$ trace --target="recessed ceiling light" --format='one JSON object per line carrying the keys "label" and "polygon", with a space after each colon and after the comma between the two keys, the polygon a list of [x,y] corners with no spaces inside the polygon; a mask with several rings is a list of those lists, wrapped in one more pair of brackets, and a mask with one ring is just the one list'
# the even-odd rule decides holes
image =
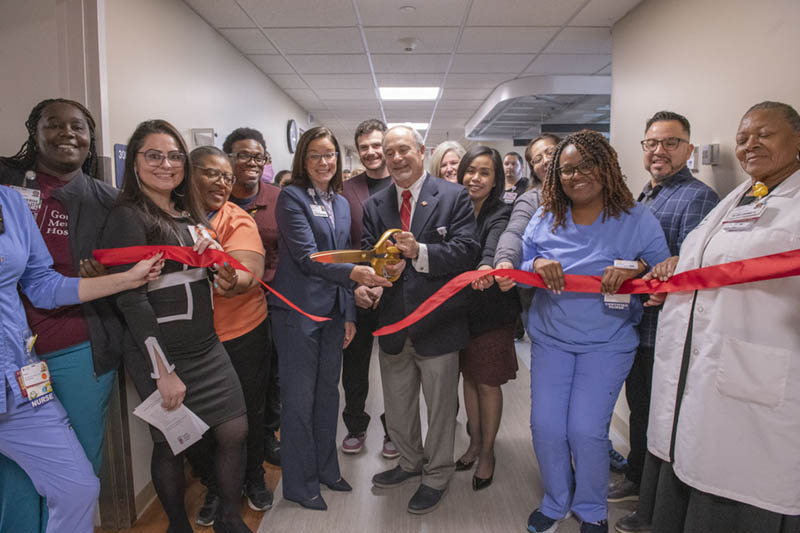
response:
{"label": "recessed ceiling light", "polygon": [[416,7],[412,5],[404,5],[397,9],[402,13],[407,14],[413,13],[416,9]]}
{"label": "recessed ceiling light", "polygon": [[440,87],[380,87],[379,89],[382,100],[434,100],[439,96]]}
{"label": "recessed ceiling light", "polygon": [[391,122],[387,124],[387,128],[391,128],[397,126],[407,126],[416,130],[423,130],[423,131],[428,129],[428,123],[403,122],[399,122],[393,123]]}

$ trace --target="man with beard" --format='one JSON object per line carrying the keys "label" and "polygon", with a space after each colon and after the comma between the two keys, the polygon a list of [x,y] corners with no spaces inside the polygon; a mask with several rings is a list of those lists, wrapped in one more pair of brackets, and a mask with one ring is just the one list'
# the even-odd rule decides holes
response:
{"label": "man with beard", "polygon": [[[671,255],[678,255],[683,240],[719,201],[717,194],[709,187],[692,176],[686,164],[694,149],[690,141],[690,123],[684,116],[670,111],[659,111],[646,122],[645,139],[641,142],[644,153],[644,166],[651,177],[637,200],[648,206],[659,221],[664,231]],[[629,425],[630,433],[630,450],[625,477],[609,487],[608,502],[638,501],[647,446],[646,434],[648,422],[656,329],[660,307],[646,307],[639,327],[640,343],[632,368],[626,381],[626,396],[630,409]],[[617,531],[626,532],[650,531],[650,525],[634,512],[620,520],[616,525]]]}
{"label": "man with beard", "polygon": [[[356,335],[343,353],[342,384],[345,396],[345,405],[342,415],[348,432],[342,443],[342,452],[357,455],[363,448],[370,417],[364,410],[369,387],[369,367],[373,344],[373,332],[377,327],[377,307],[384,288],[359,286],[355,291],[357,314]],[[355,142],[361,163],[366,170],[344,182],[342,195],[349,201],[351,213],[351,242],[353,246],[360,246],[362,231],[363,205],[370,196],[387,187],[390,183],[382,146],[386,126],[381,120],[371,119],[359,124],[355,132]],[[392,459],[399,457],[398,451],[388,436],[385,425],[385,415],[380,415],[384,427],[383,458]]]}

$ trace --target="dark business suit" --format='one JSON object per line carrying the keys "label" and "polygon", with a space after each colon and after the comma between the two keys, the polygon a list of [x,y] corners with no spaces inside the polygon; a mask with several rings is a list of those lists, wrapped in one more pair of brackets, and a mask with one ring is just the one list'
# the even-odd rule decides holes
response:
{"label": "dark business suit", "polygon": [[[454,469],[453,453],[458,375],[458,351],[466,346],[469,340],[467,310],[464,297],[457,296],[415,324],[402,331],[379,338],[381,368],[387,423],[390,437],[401,453],[400,466],[405,471],[423,471],[423,484],[440,490],[446,487]],[[400,278],[389,288],[385,289],[379,305],[379,325],[394,323],[406,316],[454,276],[473,267],[479,251],[473,205],[466,191],[462,186],[432,177],[426,173],[412,216],[410,229],[418,242],[428,247],[429,273],[417,272],[409,258]],[[394,184],[369,198],[364,208],[362,247],[372,247],[385,230],[401,227],[396,188]],[[419,391],[421,385],[428,409],[429,429],[423,449],[419,416]]]}
{"label": "dark business suit", "polygon": [[334,483],[341,477],[336,450],[336,432],[339,396],[338,389],[345,321],[353,321],[355,314],[350,273],[353,265],[316,263],[309,258],[310,254],[319,251],[348,248],[350,244],[350,215],[348,202],[338,194],[333,199],[335,229],[329,217],[315,215],[312,204],[323,205],[316,192],[312,198],[307,189],[291,185],[281,191],[276,206],[276,217],[280,233],[279,260],[273,284],[274,288],[307,312],[332,318],[329,322],[316,323],[292,310],[280,299],[270,296],[270,308],[273,318],[275,344],[278,352],[281,375],[281,452],[284,498],[296,501],[311,499],[318,495],[320,483]]}

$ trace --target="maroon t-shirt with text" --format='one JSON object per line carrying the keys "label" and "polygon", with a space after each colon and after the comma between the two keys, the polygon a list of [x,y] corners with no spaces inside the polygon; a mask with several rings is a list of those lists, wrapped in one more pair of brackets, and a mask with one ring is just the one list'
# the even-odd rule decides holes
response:
{"label": "maroon t-shirt with text", "polygon": [[[36,309],[23,294],[23,302],[30,328],[38,337],[34,347],[37,354],[46,354],[87,341],[89,337],[88,329],[80,305],[67,306],[50,310]],[[69,239],[69,228],[67,211],[61,202],[51,196],[53,191],[67,184],[52,176],[39,172],[36,179],[41,193],[42,203],[36,215],[36,221],[46,245],[54,261],[54,270],[65,276],[77,277],[78,273],[74,271]]]}

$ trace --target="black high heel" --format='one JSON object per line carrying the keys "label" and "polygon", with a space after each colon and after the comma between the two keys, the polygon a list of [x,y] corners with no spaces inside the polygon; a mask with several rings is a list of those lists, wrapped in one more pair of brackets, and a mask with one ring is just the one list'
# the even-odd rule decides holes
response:
{"label": "black high heel", "polygon": [[460,459],[456,461],[455,466],[455,470],[458,471],[467,471],[471,469],[474,465],[477,459],[473,459],[473,460],[469,462],[465,462]]}
{"label": "black high heel", "polygon": [[472,481],[472,485],[473,491],[477,491],[482,490],[487,488],[491,485],[493,480],[494,470],[496,466],[496,460],[493,456],[493,469],[492,474],[487,478],[481,478],[476,475],[473,476]]}

